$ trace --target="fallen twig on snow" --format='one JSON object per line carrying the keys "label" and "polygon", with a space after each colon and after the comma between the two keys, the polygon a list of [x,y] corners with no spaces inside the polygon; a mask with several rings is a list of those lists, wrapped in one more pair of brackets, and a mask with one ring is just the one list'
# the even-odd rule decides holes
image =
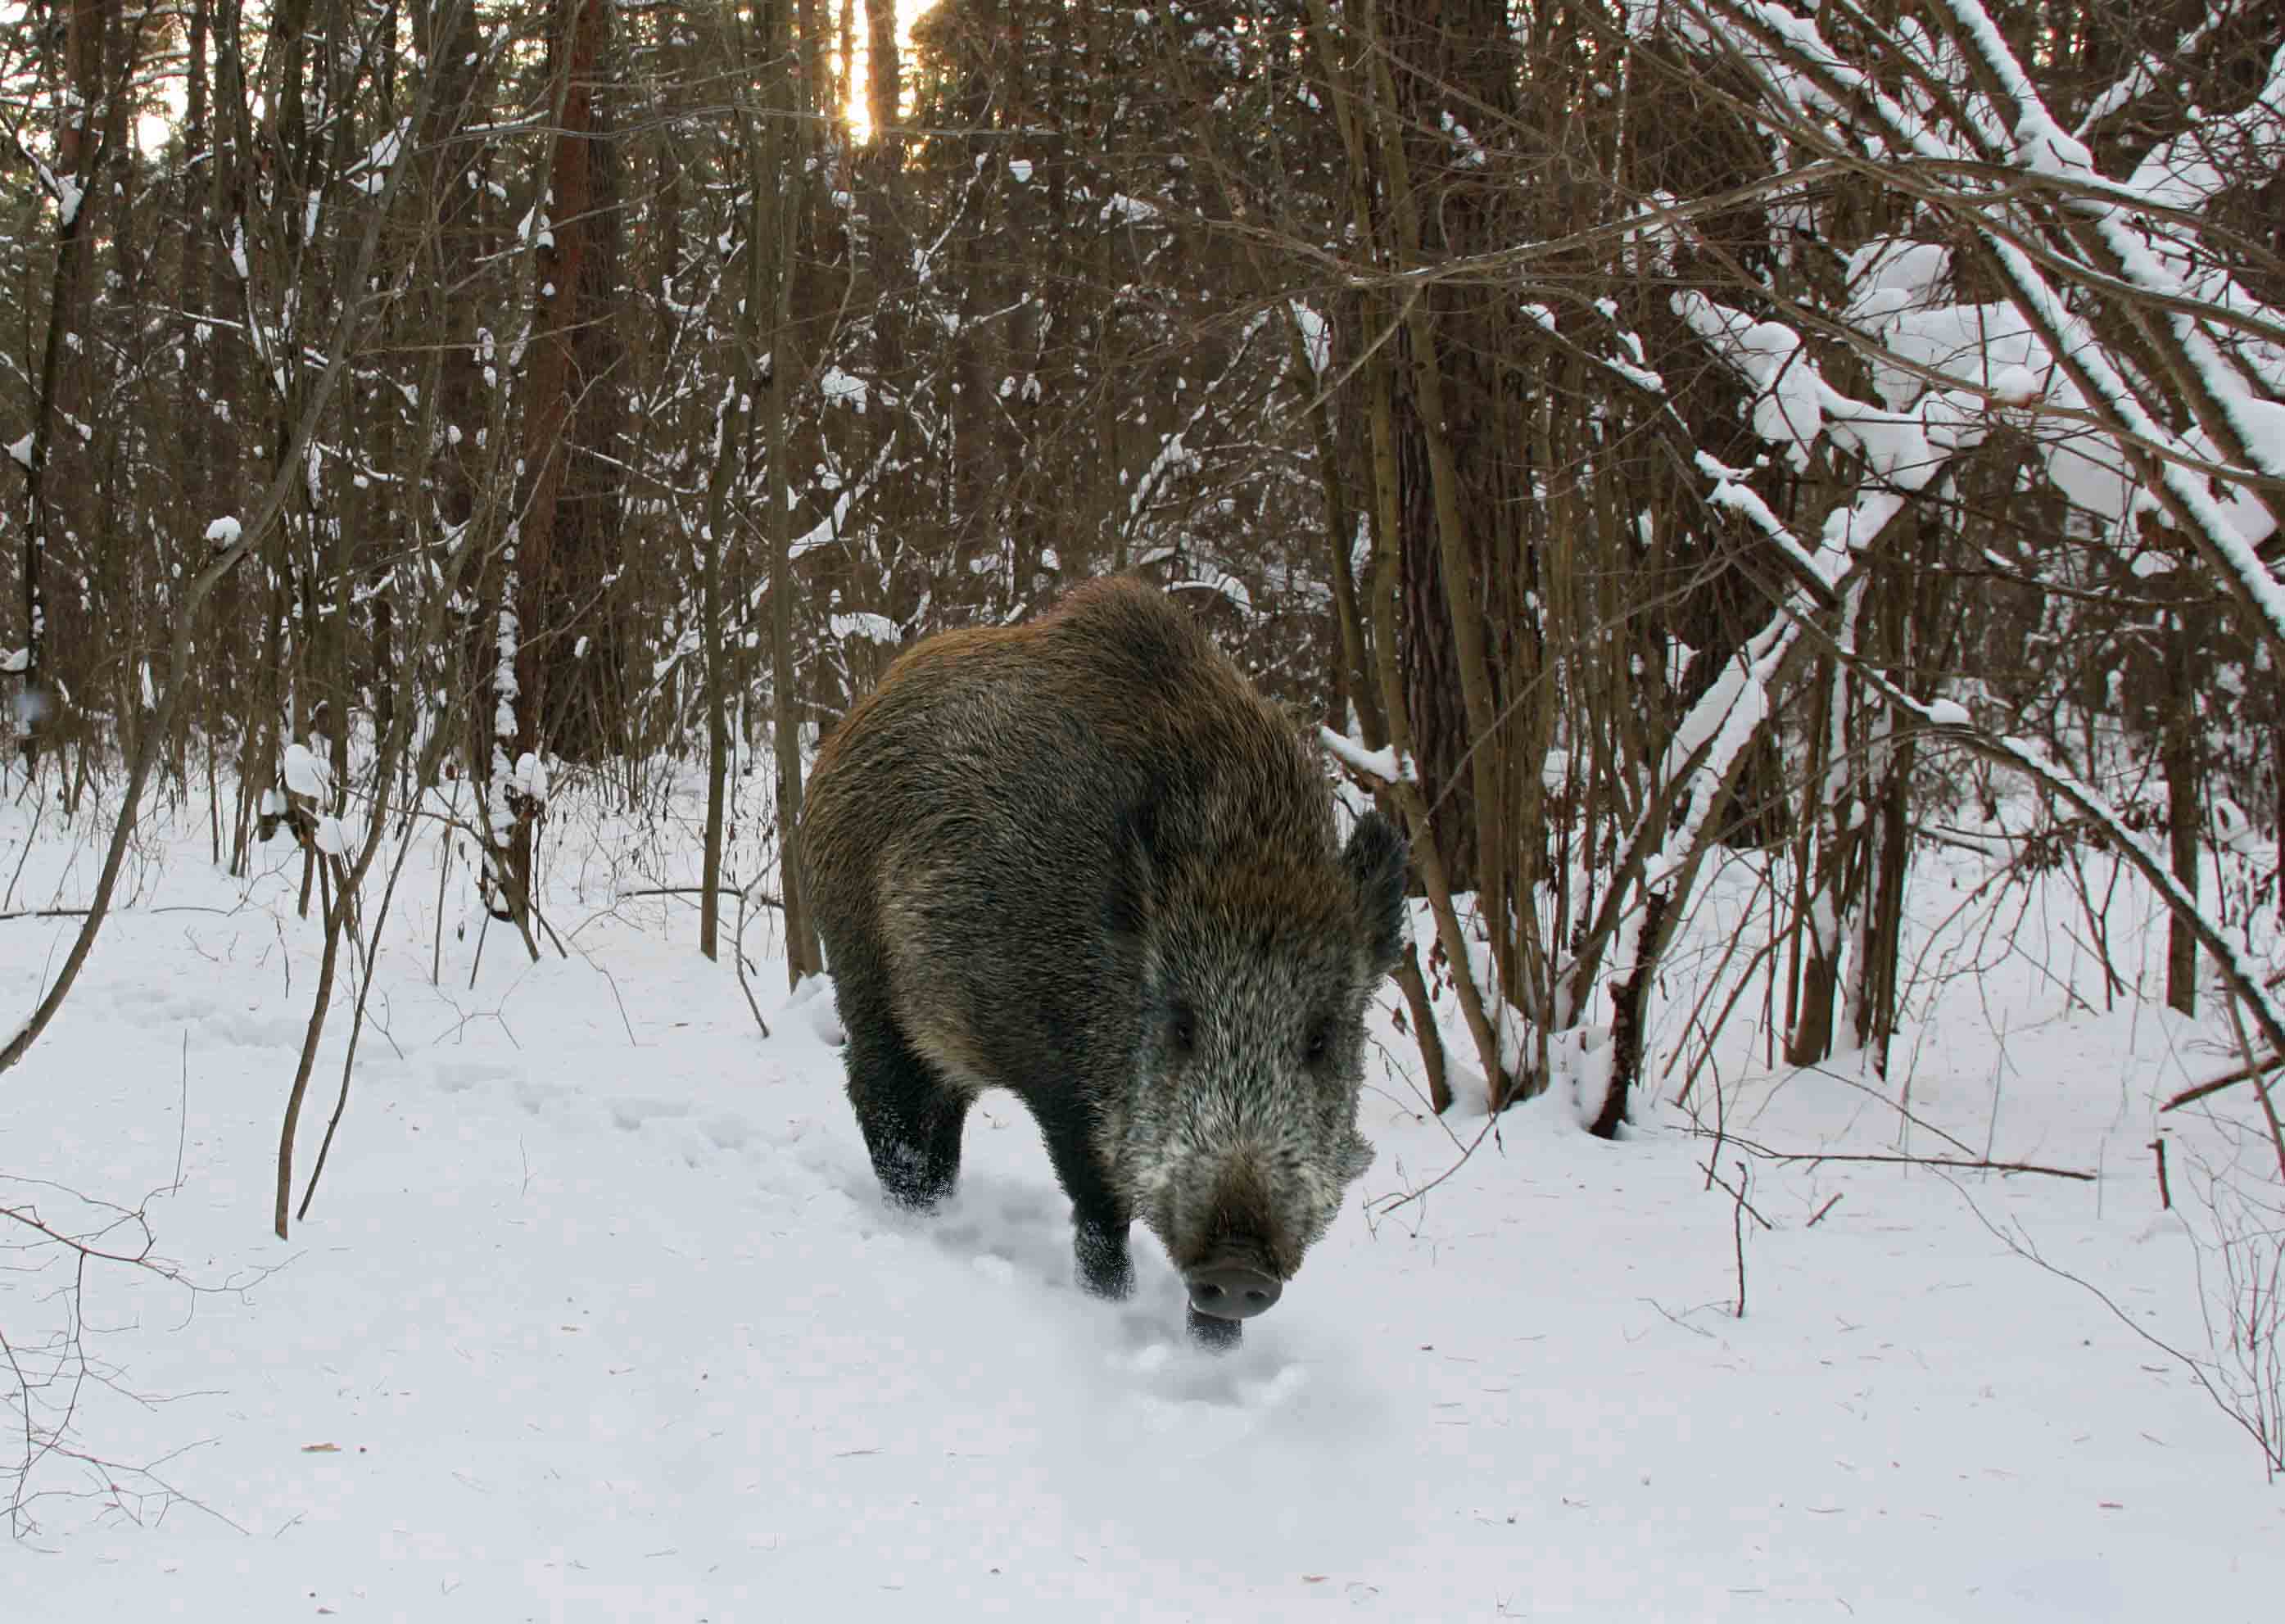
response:
{"label": "fallen twig on snow", "polygon": [[748,905],[748,892],[742,889],[738,891],[739,907],[733,948],[734,966],[738,982],[764,1039],[768,1040],[772,1034],[750,987],[742,946]]}
{"label": "fallen twig on snow", "polygon": [[2207,1097],[2285,1066],[2285,1055],[2270,1055],[2248,1064],[2242,1065],[2173,1095],[2158,1108],[2162,1114]]}
{"label": "fallen twig on snow", "polygon": [[2285,1469],[2285,1447],[2260,1396],[2227,1392],[2220,1368],[2183,1351],[2148,1330],[2099,1286],[2046,1258],[2017,1224],[2005,1229],[1983,1211],[1965,1190],[1958,1191],[1977,1221],[2014,1254],[2056,1277],[2077,1286],[2097,1300],[2135,1337],[2186,1369],[2215,1405],[2255,1441],[2271,1479]]}
{"label": "fallen twig on snow", "polygon": [[[1739,1147],[1759,1158],[1784,1164],[1833,1162],[1932,1167],[1953,1171],[1977,1171],[2035,1174],[2092,1182],[2097,1177],[2093,1172],[2035,1164],[1966,1157],[1926,1157],[1891,1153],[1825,1151],[1782,1151],[1741,1138],[1732,1131],[1723,1134],[1724,1142]],[[1708,1130],[1698,1128],[1692,1131],[1704,1134]]]}
{"label": "fallen twig on snow", "polygon": [[1427,1183],[1403,1195],[1383,1197],[1378,1203],[1370,1204],[1368,1209],[1375,1217],[1383,1217],[1424,1197],[1466,1165],[1484,1139],[1495,1130],[1498,1121],[1498,1113],[1495,1112],[1487,1116],[1484,1125],[1464,1148],[1459,1159]]}

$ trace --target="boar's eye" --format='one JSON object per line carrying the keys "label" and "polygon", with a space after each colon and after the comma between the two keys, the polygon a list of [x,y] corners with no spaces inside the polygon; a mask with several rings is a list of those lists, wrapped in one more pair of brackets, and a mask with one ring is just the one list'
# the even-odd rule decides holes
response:
{"label": "boar's eye", "polygon": [[1197,1034],[1197,1021],[1194,1010],[1189,1005],[1179,1003],[1174,1006],[1168,1019],[1168,1035],[1170,1042],[1177,1053],[1187,1055],[1195,1052]]}
{"label": "boar's eye", "polygon": [[1315,1067],[1323,1063],[1331,1051],[1332,1032],[1331,1019],[1322,1017],[1311,1024],[1305,1040],[1304,1058],[1306,1064]]}

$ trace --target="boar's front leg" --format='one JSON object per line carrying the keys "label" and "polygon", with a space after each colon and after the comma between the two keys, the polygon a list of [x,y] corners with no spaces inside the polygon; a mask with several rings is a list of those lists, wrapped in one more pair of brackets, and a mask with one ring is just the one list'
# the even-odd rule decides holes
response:
{"label": "boar's front leg", "polygon": [[1072,1204],[1075,1256],[1079,1283],[1088,1292],[1111,1300],[1123,1300],[1132,1293],[1133,1272],[1128,1241],[1132,1216],[1113,1187],[1082,1110],[1058,1102],[1036,1110],[1048,1151],[1060,1183]]}
{"label": "boar's front leg", "polygon": [[1194,1306],[1188,1309],[1187,1328],[1191,1340],[1201,1347],[1213,1352],[1226,1352],[1242,1345],[1244,1322],[1202,1314]]}

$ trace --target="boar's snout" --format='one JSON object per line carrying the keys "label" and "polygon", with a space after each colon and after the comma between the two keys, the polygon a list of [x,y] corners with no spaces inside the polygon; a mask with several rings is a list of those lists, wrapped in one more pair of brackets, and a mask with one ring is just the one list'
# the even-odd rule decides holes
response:
{"label": "boar's snout", "polygon": [[1190,1306],[1200,1314],[1225,1320],[1241,1320],[1256,1316],[1276,1305],[1282,1294],[1282,1283],[1273,1275],[1244,1262],[1225,1258],[1188,1271],[1185,1277]]}

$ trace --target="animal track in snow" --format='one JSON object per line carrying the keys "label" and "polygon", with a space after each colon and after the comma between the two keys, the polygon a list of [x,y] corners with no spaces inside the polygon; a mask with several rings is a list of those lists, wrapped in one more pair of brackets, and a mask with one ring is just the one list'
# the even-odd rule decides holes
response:
{"label": "animal track in snow", "polygon": [[137,1025],[166,1027],[193,1021],[211,1021],[223,1012],[212,998],[165,987],[124,983],[107,988],[110,1003]]}
{"label": "animal track in snow", "polygon": [[743,1149],[753,1137],[753,1126],[743,1117],[729,1112],[715,1112],[703,1118],[699,1125],[701,1130],[718,1149],[734,1151]]}
{"label": "animal track in snow", "polygon": [[918,1231],[946,1253],[978,1263],[989,1257],[1012,1278],[1019,1271],[1054,1290],[1072,1285],[1073,1267],[1072,1228],[1058,1199],[1036,1188],[1001,1183],[988,1178],[966,1181],[943,1212],[921,1221]]}
{"label": "animal track in snow", "polygon": [[512,1069],[496,1063],[452,1060],[439,1060],[431,1063],[436,1086],[443,1092],[455,1094],[470,1092],[485,1085],[506,1080],[516,1075]]}
{"label": "animal track in snow", "polygon": [[612,1102],[611,1110],[612,1119],[616,1126],[629,1132],[638,1130],[653,1118],[679,1118],[688,1115],[692,1108],[687,1102],[642,1098],[629,1098]]}
{"label": "animal track in snow", "polygon": [[202,1024],[206,1032],[224,1044],[253,1049],[298,1047],[306,1032],[305,1020],[279,1016],[265,1017],[255,1012],[217,1009],[203,1013]]}

